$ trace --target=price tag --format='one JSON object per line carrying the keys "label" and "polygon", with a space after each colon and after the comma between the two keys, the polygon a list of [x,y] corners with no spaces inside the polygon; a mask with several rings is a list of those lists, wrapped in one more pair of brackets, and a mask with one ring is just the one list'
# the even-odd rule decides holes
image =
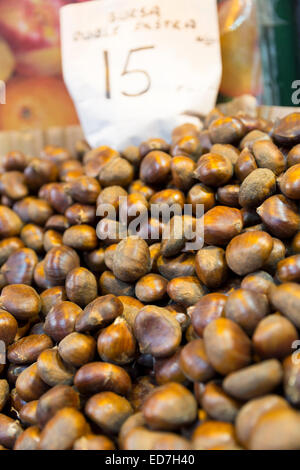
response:
{"label": "price tag", "polygon": [[87,139],[92,146],[107,145],[117,148],[122,148],[153,136],[158,136],[169,139],[171,130],[180,122],[180,118],[185,112],[206,114],[214,106],[221,78],[221,61],[216,0],[107,0],[100,0],[83,3],[67,5],[61,9],[61,22],[63,69],[65,82],[74,101]]}

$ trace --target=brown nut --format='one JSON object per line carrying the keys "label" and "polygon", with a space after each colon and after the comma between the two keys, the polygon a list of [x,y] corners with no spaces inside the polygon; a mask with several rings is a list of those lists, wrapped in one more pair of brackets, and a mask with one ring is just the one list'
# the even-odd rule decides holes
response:
{"label": "brown nut", "polygon": [[258,213],[268,230],[275,236],[281,239],[285,238],[289,238],[295,235],[299,228],[300,224],[300,217],[298,211],[297,205],[282,195],[275,195],[266,200],[257,210]]}
{"label": "brown nut", "polygon": [[105,252],[104,248],[100,247],[95,250],[88,252],[84,254],[84,258],[88,268],[95,273],[100,273],[104,272],[106,268],[104,260],[104,256]]}
{"label": "brown nut", "polygon": [[65,283],[67,297],[73,302],[83,307],[84,307],[94,300],[97,296],[97,291],[98,291],[96,278],[92,272],[85,268],[78,267],[69,272],[66,278],[66,285]]}
{"label": "brown nut", "polygon": [[135,319],[134,328],[135,336],[139,344],[140,350],[143,354],[150,354],[158,358],[162,358],[170,356],[174,353],[180,344],[182,336],[181,328],[178,322],[168,310],[154,306],[148,306],[139,311]]}
{"label": "brown nut", "polygon": [[299,117],[300,117],[299,113],[295,112],[288,115],[281,119],[273,129],[273,136],[275,140],[278,144],[285,145],[295,145],[299,143]]}
{"label": "brown nut", "polygon": [[217,195],[218,203],[221,205],[237,208],[239,207],[239,199],[240,185],[236,184],[228,184],[228,185],[221,187],[218,188]]}
{"label": "brown nut", "polygon": [[38,374],[46,384],[53,388],[56,385],[68,385],[72,384],[75,372],[73,368],[67,365],[63,362],[56,349],[49,349],[42,352],[39,356],[37,363]]}
{"label": "brown nut", "polygon": [[179,277],[194,276],[195,274],[195,256],[187,253],[183,253],[178,256],[174,258],[167,258],[160,255],[157,261],[157,265],[159,273],[165,278],[169,280]]}
{"label": "brown nut", "polygon": [[68,208],[65,213],[67,220],[70,225],[79,225],[83,224],[94,225],[96,218],[96,208],[91,205],[87,205],[76,203]]}
{"label": "brown nut", "polygon": [[142,239],[134,237],[129,237],[119,243],[115,253],[113,264],[113,272],[116,277],[122,281],[127,282],[134,282],[150,271],[150,252],[147,243]]}
{"label": "brown nut", "polygon": [[15,442],[18,437],[23,431],[23,430],[18,420],[15,421],[11,418],[3,414],[0,414],[0,445],[10,449],[14,446]]}
{"label": "brown nut", "polygon": [[203,334],[206,352],[209,360],[215,370],[221,374],[224,375],[247,366],[251,363],[251,343],[249,339],[240,327],[230,319],[224,318],[219,318],[209,323],[206,327]]}
{"label": "brown nut", "polygon": [[37,402],[36,417],[38,423],[41,428],[45,426],[48,421],[54,417],[57,411],[66,407],[70,408],[79,409],[80,407],[80,398],[78,393],[71,387],[67,385],[57,385],[41,396]]}
{"label": "brown nut", "polygon": [[27,163],[27,159],[26,157],[22,152],[18,151],[11,151],[4,155],[2,160],[1,163],[5,171],[23,171],[25,168]]}
{"label": "brown nut", "polygon": [[26,178],[26,183],[30,189],[34,192],[40,188],[44,184],[56,181],[58,177],[58,171],[57,167],[54,162],[48,160],[44,160],[39,158],[33,158],[29,163],[26,168],[24,172],[25,180]]}
{"label": "brown nut", "polygon": [[38,450],[40,439],[40,429],[36,426],[32,426],[28,428],[23,432],[23,433],[19,435],[14,445],[14,450],[19,451],[27,451]]}
{"label": "brown nut", "polygon": [[141,158],[143,158],[149,153],[152,151],[159,150],[159,151],[168,152],[170,146],[168,144],[164,139],[156,138],[151,138],[146,141],[141,143],[139,147],[139,153],[140,151]]}
{"label": "brown nut", "polygon": [[94,358],[96,349],[96,343],[93,337],[74,332],[63,338],[58,347],[59,354],[65,363],[77,368],[82,366],[87,363],[91,362]]}
{"label": "brown nut", "polygon": [[[197,134],[195,134],[193,130],[191,135],[185,135],[180,138],[176,139],[176,142],[172,146],[170,152],[173,157],[180,155],[181,156],[190,156],[196,159],[203,151],[203,147],[201,142]],[[208,139],[207,137],[206,142],[208,146]]]}
{"label": "brown nut", "polygon": [[242,407],[238,414],[236,421],[236,431],[238,440],[241,444],[247,448],[249,448],[250,438],[254,428],[260,417],[270,410],[278,408],[288,408],[288,403],[281,397],[277,395],[267,395],[263,397],[251,400]]}
{"label": "brown nut", "polygon": [[75,331],[75,324],[77,319],[82,312],[82,310],[79,306],[71,302],[65,301],[55,305],[50,311],[47,316],[45,321],[44,328],[45,332],[56,342],[60,341],[69,334]]}
{"label": "brown nut", "polygon": [[190,277],[179,277],[168,282],[167,291],[170,298],[175,302],[184,307],[188,307],[196,304],[203,296],[205,292],[203,287],[196,277],[188,276]]}
{"label": "brown nut", "polygon": [[134,284],[126,282],[120,280],[110,271],[105,271],[100,277],[99,282],[100,290],[103,295],[109,295],[109,294],[117,296],[134,296],[134,290],[135,292]]}
{"label": "brown nut", "polygon": [[34,224],[26,224],[22,229],[20,234],[20,238],[21,238],[25,246],[32,249],[38,253],[42,252],[43,250],[43,242],[44,232],[42,228]]}
{"label": "brown nut", "polygon": [[297,352],[285,358],[283,362],[283,375],[284,393],[288,401],[294,406],[298,408],[300,404],[300,370],[299,363],[298,352]]}
{"label": "brown nut", "polygon": [[233,174],[233,166],[231,162],[227,157],[212,153],[209,153],[200,157],[199,161],[194,173],[194,178],[198,179],[202,183],[208,186],[216,187],[223,186],[232,178]]}
{"label": "brown nut", "polygon": [[129,431],[123,441],[122,445],[122,449],[127,450],[152,450],[156,451],[173,450],[191,450],[191,445],[188,440],[174,433],[149,431],[142,427],[135,427]]}
{"label": "brown nut", "polygon": [[34,270],[38,262],[38,258],[36,253],[32,249],[28,248],[21,248],[11,254],[5,264],[2,266],[1,271],[5,276],[6,279],[9,284],[21,284],[32,285]]}
{"label": "brown nut", "polygon": [[205,247],[199,250],[195,258],[195,267],[197,275],[201,282],[206,286],[211,289],[215,289],[220,287],[226,280],[228,276],[228,269],[225,257],[225,252],[221,247],[208,246],[210,247]]}
{"label": "brown nut", "polygon": [[0,241],[0,265],[2,266],[7,260],[12,253],[24,247],[24,244],[20,238],[14,237],[10,237],[8,238],[4,238],[6,239]]}
{"label": "brown nut", "polygon": [[133,328],[134,326],[135,319],[138,313],[144,306],[144,304],[138,300],[133,297],[127,296],[120,296],[118,299],[121,303],[123,307],[122,315],[125,319],[128,324]]}
{"label": "brown nut", "polygon": [[299,200],[300,198],[300,164],[297,164],[288,169],[284,175],[282,177],[280,181],[280,188],[282,193],[287,197],[294,200]]}
{"label": "brown nut", "polygon": [[79,438],[88,433],[89,427],[82,413],[73,408],[66,407],[58,411],[50,421],[46,425],[42,431],[40,437],[39,450],[67,450],[72,449],[74,442]]}
{"label": "brown nut", "polygon": [[180,360],[179,364],[182,371],[188,379],[194,382],[205,382],[211,379],[216,374],[213,368],[210,364],[207,356],[205,350],[204,343],[203,339],[197,339],[186,344],[183,348],[180,355]]}
{"label": "brown nut", "polygon": [[300,319],[299,315],[300,307],[300,288],[299,284],[293,283],[286,283],[279,286],[275,287],[270,290],[270,299],[272,304],[275,308],[277,310],[284,315],[298,328],[300,328]]}
{"label": "brown nut", "polygon": [[4,341],[4,342],[7,346],[13,342],[18,330],[18,324],[15,318],[9,313],[4,310],[0,310],[0,341]]}
{"label": "brown nut", "polygon": [[203,409],[209,416],[217,421],[230,422],[234,422],[237,415],[239,411],[240,405],[238,401],[234,399],[224,392],[222,388],[213,382],[211,382],[207,384],[206,383],[203,393],[202,393],[200,402]]}
{"label": "brown nut", "polygon": [[77,250],[84,251],[88,251],[93,250],[97,247],[98,241],[97,235],[95,229],[89,225],[81,224],[83,225],[74,225],[69,228],[64,232],[63,239],[63,244]]}
{"label": "brown nut", "polygon": [[[27,197],[15,203],[13,207],[15,213],[13,217],[10,213],[10,216],[15,221],[16,214],[20,217],[16,220],[21,220],[25,223],[33,223],[42,226],[44,226],[49,217],[53,215],[53,211],[50,205],[47,201],[33,197]],[[18,233],[11,234],[8,236],[13,236],[18,234]]]}
{"label": "brown nut", "polygon": [[276,179],[274,173],[270,170],[262,168],[264,169],[257,169],[252,172],[244,179],[240,188],[239,199],[239,203],[242,207],[249,208],[256,208],[275,192],[276,188]]}
{"label": "brown nut", "polygon": [[1,413],[6,404],[8,400],[10,392],[9,385],[7,381],[5,380],[0,380],[0,411]]}
{"label": "brown nut", "polygon": [[136,284],[135,289],[135,293],[137,298],[142,302],[151,303],[156,302],[164,298],[166,294],[167,290],[168,281],[160,275],[156,274],[148,274],[139,279],[139,280]]}
{"label": "brown nut", "polygon": [[57,285],[64,285],[66,277],[71,270],[80,266],[80,261],[77,253],[71,248],[63,245],[58,247],[52,248],[47,254],[45,258],[45,263],[44,267],[46,275],[49,280]]}
{"label": "brown nut", "polygon": [[59,232],[53,230],[49,230],[44,234],[43,241],[43,247],[46,252],[50,251],[52,248],[57,247],[63,245],[63,241],[62,236]]}
{"label": "brown nut", "polygon": [[123,313],[123,307],[121,302],[118,298],[113,295],[108,295],[99,297],[86,306],[83,312],[80,313],[76,319],[76,331],[81,332],[93,331],[94,329],[98,329],[111,323],[119,316]]}
{"label": "brown nut", "polygon": [[171,170],[173,182],[176,187],[177,188],[183,191],[186,191],[190,189],[194,182],[193,178],[193,174],[195,170],[196,166],[195,162],[191,158],[184,156],[177,156],[172,159],[171,166]]}
{"label": "brown nut", "polygon": [[258,420],[251,434],[249,446],[249,450],[299,450],[300,448],[299,432],[300,418],[300,414],[293,410],[292,409],[280,407],[271,410],[263,414]]}
{"label": "brown nut", "polygon": [[204,212],[206,212],[212,208],[215,204],[215,194],[213,190],[207,186],[201,183],[200,183],[193,186],[188,193],[187,198],[187,203],[192,205],[193,214],[196,215],[197,213],[197,205],[204,205]]}
{"label": "brown nut", "polygon": [[21,409],[19,413],[20,418],[21,422],[27,425],[35,426],[37,423],[37,415],[36,417],[37,410],[38,400],[34,400],[30,402],[25,404]]}
{"label": "brown nut", "polygon": [[26,320],[37,315],[41,308],[41,303],[40,298],[36,291],[32,287],[25,285],[18,284],[16,285],[10,285],[3,288],[2,291],[0,300],[1,306],[19,320]]}
{"label": "brown nut", "polygon": [[255,130],[249,132],[242,140],[240,144],[240,148],[243,150],[244,149],[248,149],[252,151],[254,143],[257,141],[264,140],[270,141],[271,139],[270,137],[267,133],[260,130],[255,129]]}
{"label": "brown nut", "polygon": [[282,359],[290,354],[291,355],[293,342],[298,340],[299,337],[296,329],[292,323],[286,318],[277,314],[270,315],[260,321],[256,328],[252,339],[254,348],[257,354],[262,358],[275,358]]}
{"label": "brown nut", "polygon": [[268,295],[269,290],[274,286],[274,282],[272,276],[266,272],[262,271],[257,271],[246,276],[243,280],[241,284],[241,288],[255,292],[259,294]]}
{"label": "brown nut", "polygon": [[179,363],[180,359],[181,349],[179,348],[174,355],[168,358],[164,359],[156,359],[154,366],[155,380],[158,385],[162,385],[166,384],[170,382],[182,383],[186,382],[186,377],[182,371]]}
{"label": "brown nut", "polygon": [[300,280],[300,253],[299,255],[295,255],[282,260],[278,263],[277,268],[276,276],[282,283],[289,282],[299,282]]}
{"label": "brown nut", "polygon": [[295,146],[289,151],[287,158],[287,167],[289,168],[295,165],[300,163],[300,146],[299,144]]}
{"label": "brown nut", "polygon": [[242,122],[238,119],[233,117],[224,117],[219,118],[211,123],[209,127],[209,135],[212,143],[225,144],[231,144],[236,142],[242,139],[246,131],[246,129]]}
{"label": "brown nut", "polygon": [[111,158],[102,168],[99,175],[99,180],[102,186],[106,187],[114,185],[118,185],[123,187],[127,187],[132,181],[134,176],[134,168],[126,159],[117,157],[115,158]]}
{"label": "brown nut", "polygon": [[128,417],[133,414],[133,410],[128,400],[112,392],[102,392],[90,398],[86,404],[85,408],[85,412],[87,416],[101,428],[104,432],[116,434],[119,432],[121,427]]}
{"label": "brown nut", "polygon": [[227,247],[226,252],[226,260],[229,267],[238,275],[245,275],[260,269],[265,264],[271,253],[273,246],[273,240],[271,236],[265,232],[259,231],[252,231],[254,232],[249,232],[239,235],[232,240]]}
{"label": "brown nut", "polygon": [[23,338],[13,344],[8,348],[7,355],[8,360],[12,363],[19,364],[24,364],[28,363],[31,364],[37,360],[39,355],[43,350],[51,348],[53,345],[52,341],[50,337],[44,334],[40,335],[30,335]]}
{"label": "brown nut", "polygon": [[0,237],[2,238],[13,237],[18,236],[20,232],[23,224],[22,221],[17,213],[13,211],[9,208],[4,206],[0,206]]}
{"label": "brown nut", "polygon": [[214,153],[223,156],[227,157],[232,163],[234,165],[235,165],[237,161],[240,154],[239,150],[235,147],[233,145],[227,144],[214,144],[211,148],[211,153]]}
{"label": "brown nut", "polygon": [[99,355],[104,362],[111,362],[120,365],[128,364],[134,359],[136,352],[136,341],[133,335],[131,328],[124,318],[118,317],[112,324],[100,332],[97,342],[97,347]]}
{"label": "brown nut", "polygon": [[38,370],[37,363],[35,363],[23,370],[17,379],[16,384],[16,389],[18,394],[24,401],[29,402],[33,400],[36,400],[48,390],[48,386],[42,379],[40,375]]}
{"label": "brown nut", "polygon": [[144,183],[149,184],[155,184],[157,185],[163,183],[167,180],[170,173],[171,167],[171,157],[167,153],[159,151],[152,151],[144,158],[141,164],[140,171],[140,178]]}
{"label": "brown nut", "polygon": [[130,377],[124,369],[116,365],[100,362],[94,362],[82,366],[77,372],[74,379],[74,384],[81,394],[90,395],[100,392],[109,391],[122,395],[128,395],[131,389],[132,385]]}
{"label": "brown nut", "polygon": [[41,311],[44,317],[50,312],[51,308],[55,306],[55,305],[64,301],[67,300],[66,291],[65,293],[65,288],[61,286],[56,286],[58,287],[53,287],[45,290],[41,293],[40,297],[41,301]]}
{"label": "brown nut", "polygon": [[192,436],[192,444],[194,449],[199,450],[210,450],[220,447],[235,448],[236,442],[235,432],[233,424],[227,422],[217,421],[205,421],[205,422],[197,426]]}
{"label": "brown nut", "polygon": [[[20,365],[11,364],[8,366],[7,373],[7,379],[9,383],[12,387],[14,387],[17,379],[20,374],[26,369],[28,368],[28,365],[18,366]],[[3,365],[2,370],[4,369],[4,366]]]}
{"label": "brown nut", "polygon": [[264,270],[273,275],[277,274],[276,273],[278,263],[284,259],[286,255],[287,249],[287,248],[284,243],[280,240],[275,238],[273,238],[273,248],[269,257],[263,267]]}
{"label": "brown nut", "polygon": [[156,388],[146,400],[143,406],[142,411],[145,421],[150,428],[156,430],[174,430],[178,428],[191,423],[196,419],[197,413],[197,404],[194,397],[190,391],[180,384],[172,382]]}
{"label": "brown nut", "polygon": [[73,450],[88,451],[102,451],[115,450],[115,446],[112,440],[103,435],[98,435],[88,434],[83,436],[75,441],[73,446]]}
{"label": "brown nut", "polygon": [[143,376],[138,378],[134,384],[133,383],[132,389],[129,395],[129,400],[134,409],[134,410],[139,411],[143,405],[146,399],[149,395],[155,388],[155,386],[152,382],[151,378],[148,376]]}
{"label": "brown nut", "polygon": [[268,394],[272,391],[281,383],[283,376],[283,372],[282,367],[279,361],[275,359],[272,359],[255,364],[230,374],[224,379],[223,386],[224,390],[230,395],[239,400],[250,400],[254,398]]}
{"label": "brown nut", "polygon": [[65,216],[57,214],[52,216],[47,220],[47,221],[45,225],[45,229],[49,230],[53,230],[61,233],[65,231],[68,227],[69,229],[69,224]]}
{"label": "brown nut", "polygon": [[246,289],[238,289],[230,294],[224,308],[225,316],[235,322],[245,330],[248,334],[252,334],[258,324],[269,312],[269,304],[266,296]]}
{"label": "brown nut", "polygon": [[253,154],[252,153],[248,148],[245,148],[240,154],[236,162],[235,167],[235,174],[239,181],[243,182],[254,170],[257,170],[257,164]]}
{"label": "brown nut", "polygon": [[86,176],[81,176],[73,181],[70,185],[70,194],[74,200],[80,203],[85,204],[94,204],[97,200],[99,194],[101,190],[101,188],[98,181],[94,178]]}
{"label": "brown nut", "polygon": [[284,172],[286,166],[286,162],[284,157],[282,153],[274,143],[270,141],[265,140],[261,140],[254,143],[252,149],[257,163],[259,168],[266,168],[271,170],[277,176]]}
{"label": "brown nut", "polygon": [[203,337],[204,330],[207,325],[212,321],[223,316],[224,316],[224,308],[227,300],[227,296],[223,294],[219,293],[211,293],[213,294],[208,294],[203,297],[199,301],[196,305],[188,310],[188,314],[191,316],[193,328],[194,328],[199,337]]}
{"label": "brown nut", "polygon": [[295,254],[300,254],[300,230],[295,236],[292,242],[292,252]]}
{"label": "brown nut", "polygon": [[231,239],[240,234],[243,228],[243,222],[241,212],[237,209],[224,206],[216,206],[204,215],[204,240],[206,244],[213,245],[226,245]]}

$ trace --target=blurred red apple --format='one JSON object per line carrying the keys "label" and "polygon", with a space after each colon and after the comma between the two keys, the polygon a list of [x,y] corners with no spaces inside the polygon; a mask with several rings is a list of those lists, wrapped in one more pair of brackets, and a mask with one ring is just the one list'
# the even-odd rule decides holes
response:
{"label": "blurred red apple", "polygon": [[0,0],[0,34],[6,39],[16,56],[18,73],[30,76],[41,75],[55,75],[61,73],[61,67],[59,25],[59,9],[63,6],[73,2],[66,0]]}

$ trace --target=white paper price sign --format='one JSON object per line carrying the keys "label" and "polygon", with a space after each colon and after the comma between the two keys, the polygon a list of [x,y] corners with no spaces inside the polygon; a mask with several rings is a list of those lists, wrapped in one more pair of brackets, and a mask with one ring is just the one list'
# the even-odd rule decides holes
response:
{"label": "white paper price sign", "polygon": [[64,78],[75,104],[87,139],[92,146],[107,145],[120,148],[153,136],[159,136],[169,139],[171,129],[180,122],[180,116],[185,112],[207,113],[214,106],[221,77],[221,63],[217,9],[216,0],[99,0],[85,3],[66,5],[61,11],[62,46]]}

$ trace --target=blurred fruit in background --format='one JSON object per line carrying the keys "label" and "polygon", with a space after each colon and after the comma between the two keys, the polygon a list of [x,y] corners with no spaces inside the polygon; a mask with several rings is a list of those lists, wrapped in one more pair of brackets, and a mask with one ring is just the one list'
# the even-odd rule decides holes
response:
{"label": "blurred fruit in background", "polygon": [[39,75],[58,75],[61,71],[60,43],[59,32],[59,8],[71,2],[64,0],[0,0],[0,33],[7,41],[15,54],[17,72],[28,76]]}
{"label": "blurred fruit in background", "polygon": [[11,49],[8,44],[4,39],[0,38],[0,80],[5,82],[10,78],[14,71],[15,67],[15,58]]}
{"label": "blurred fruit in background", "polygon": [[256,17],[256,10],[255,1],[251,0],[221,0],[219,4],[219,16],[223,70],[223,74],[220,93],[228,97],[235,97],[244,94],[252,94],[258,97],[262,90],[262,82],[261,61],[259,43],[259,34],[258,25]]}
{"label": "blurred fruit in background", "polygon": [[21,77],[17,77],[10,80],[7,85],[6,94],[6,105],[0,106],[0,129],[7,130],[38,128],[47,128],[53,126],[65,126],[78,124],[78,120],[74,106],[62,80],[54,77],[35,77],[29,78]]}
{"label": "blurred fruit in background", "polygon": [[0,0],[0,80],[6,81],[6,104],[0,106],[0,130],[21,130],[31,128],[46,128],[52,126],[66,126],[78,123],[77,114],[70,97],[63,82],[61,62],[59,11],[61,7],[76,2],[68,0]]}

